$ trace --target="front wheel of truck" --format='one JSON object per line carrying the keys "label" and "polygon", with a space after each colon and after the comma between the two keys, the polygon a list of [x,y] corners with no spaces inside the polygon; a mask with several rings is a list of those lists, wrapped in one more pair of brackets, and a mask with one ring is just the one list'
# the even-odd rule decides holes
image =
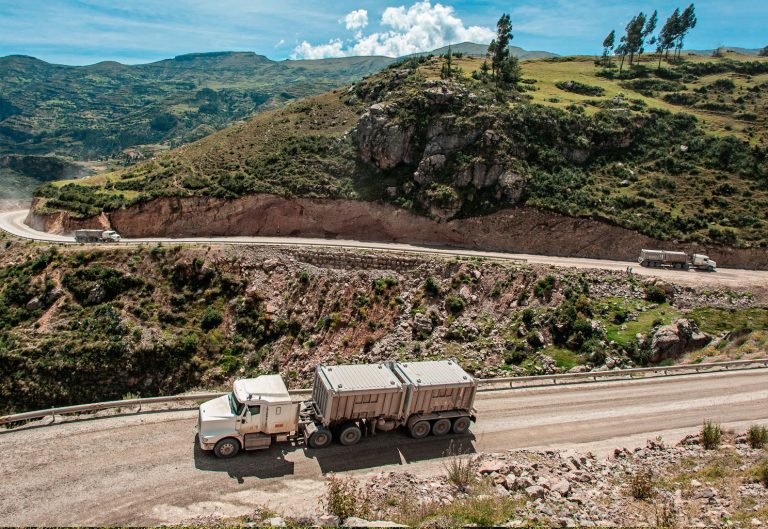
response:
{"label": "front wheel of truck", "polygon": [[240,444],[236,439],[232,438],[226,438],[217,442],[214,448],[214,453],[217,457],[224,458],[229,458],[233,457],[238,454],[240,448]]}

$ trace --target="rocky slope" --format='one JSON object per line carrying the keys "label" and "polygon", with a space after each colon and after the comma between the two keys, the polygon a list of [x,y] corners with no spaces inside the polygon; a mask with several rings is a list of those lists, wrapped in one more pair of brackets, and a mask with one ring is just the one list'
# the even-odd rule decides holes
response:
{"label": "rocky slope", "polygon": [[227,384],[235,377],[281,372],[293,387],[309,383],[314,366],[320,363],[353,363],[412,358],[455,358],[476,376],[549,373],[697,359],[759,356],[765,352],[768,290],[695,289],[629,277],[623,273],[561,269],[543,266],[338,250],[288,250],[234,246],[146,246],[114,248],[32,245],[6,238],[0,244],[0,412],[113,399],[129,393],[147,395],[172,394],[196,387],[211,388]]}

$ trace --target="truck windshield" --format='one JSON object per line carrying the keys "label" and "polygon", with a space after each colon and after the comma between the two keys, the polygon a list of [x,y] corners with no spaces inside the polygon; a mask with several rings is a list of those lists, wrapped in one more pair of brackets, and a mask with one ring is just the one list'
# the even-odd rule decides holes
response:
{"label": "truck windshield", "polygon": [[240,415],[243,409],[244,405],[237,400],[235,396],[234,391],[228,395],[231,410],[234,415]]}

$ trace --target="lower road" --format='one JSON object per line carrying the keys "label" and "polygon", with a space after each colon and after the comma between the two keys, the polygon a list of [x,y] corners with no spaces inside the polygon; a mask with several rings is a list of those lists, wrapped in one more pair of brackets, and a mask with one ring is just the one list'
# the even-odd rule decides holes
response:
{"label": "lower road", "polygon": [[[194,237],[176,238],[162,237],[139,239],[124,239],[120,245],[153,244],[157,243],[172,244],[184,243],[193,244],[240,244],[293,247],[328,247],[416,253],[421,254],[488,258],[493,259],[521,260],[534,264],[543,264],[566,267],[623,271],[631,266],[635,274],[659,277],[673,282],[692,286],[713,285],[728,287],[764,287],[768,282],[768,271],[732,269],[720,269],[715,273],[691,270],[651,269],[640,267],[638,263],[601,259],[593,259],[471,250],[408,244],[334,239],[324,239],[293,237],[267,237],[245,236],[217,237]],[[16,236],[43,242],[64,243],[74,243],[74,237],[37,231],[23,223],[29,211],[25,209],[12,211],[0,212],[0,229]]]}
{"label": "lower road", "polygon": [[660,435],[674,443],[684,434],[695,432],[704,419],[710,419],[740,430],[753,423],[768,424],[768,369],[746,371],[489,392],[481,393],[476,403],[479,421],[467,436],[413,440],[402,432],[382,433],[351,448],[334,445],[321,451],[285,444],[260,452],[246,452],[231,460],[220,460],[200,451],[195,443],[196,411],[169,411],[75,421],[0,433],[0,525],[152,525],[178,523],[196,516],[216,514],[237,516],[264,504],[288,514],[317,513],[327,472],[350,472],[361,475],[400,468],[419,474],[442,474],[442,459],[451,441],[465,451],[491,452],[522,448],[555,448],[604,454],[614,447],[643,444],[645,439]]}

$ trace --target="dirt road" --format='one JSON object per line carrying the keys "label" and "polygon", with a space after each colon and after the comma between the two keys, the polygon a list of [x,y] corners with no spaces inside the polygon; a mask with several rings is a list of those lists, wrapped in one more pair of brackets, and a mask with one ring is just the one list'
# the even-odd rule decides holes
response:
{"label": "dirt road", "polygon": [[[0,525],[105,525],[177,523],[194,516],[218,513],[232,516],[250,512],[260,504],[293,514],[318,512],[317,500],[323,492],[323,473],[332,472],[374,473],[384,468],[404,467],[417,474],[442,473],[441,455],[447,450],[449,439],[413,440],[399,432],[379,435],[349,449],[336,444],[326,450],[308,450],[288,445],[276,446],[267,451],[244,453],[232,460],[219,460],[200,451],[194,443],[196,411],[173,411],[78,421],[0,434]],[[706,417],[740,429],[752,423],[768,424],[768,369],[737,372],[516,390],[482,393],[477,402],[479,420],[469,436],[453,438],[468,450],[491,452],[517,448],[552,447],[606,453],[614,447],[641,444],[648,438],[663,435],[668,441],[677,441],[683,434],[694,432]]]}
{"label": "dirt road", "polygon": [[[244,244],[270,246],[311,247],[327,247],[404,252],[422,254],[488,258],[492,259],[525,261],[529,263],[586,269],[596,269],[624,271],[630,266],[635,274],[658,277],[681,285],[696,286],[710,285],[737,288],[763,287],[768,284],[768,271],[762,271],[720,268],[716,273],[662,269],[649,269],[641,267],[635,262],[624,262],[620,261],[510,253],[478,251],[394,243],[387,243],[332,239],[318,239],[294,237],[252,237],[238,236],[234,237],[125,239],[119,244],[183,243],[200,244]],[[74,237],[39,232],[23,223],[29,210],[19,210],[0,213],[0,229],[19,237],[41,241],[64,243],[74,243]]]}

